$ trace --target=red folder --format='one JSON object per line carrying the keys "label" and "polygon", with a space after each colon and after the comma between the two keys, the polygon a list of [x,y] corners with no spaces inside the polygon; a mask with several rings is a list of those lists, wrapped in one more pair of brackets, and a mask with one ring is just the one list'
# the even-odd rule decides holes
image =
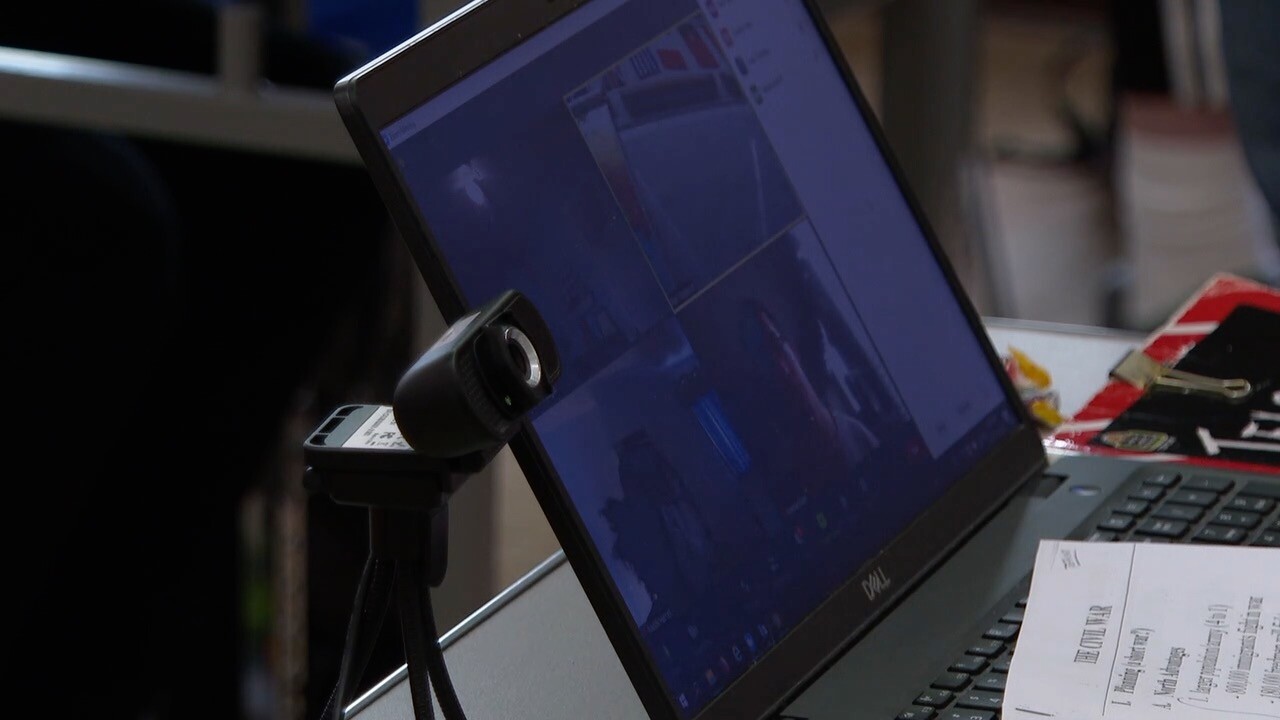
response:
{"label": "red folder", "polygon": [[[1059,426],[1044,439],[1049,453],[1116,455],[1153,461],[1174,461],[1206,466],[1280,474],[1280,452],[1254,453],[1251,461],[1212,456],[1206,453],[1169,451],[1160,447],[1160,433],[1154,432],[1147,439],[1129,423],[1127,442],[1114,442],[1116,421],[1151,389],[1143,389],[1110,377],[1076,415]],[[1202,340],[1217,328],[1220,322],[1239,306],[1249,305],[1280,314],[1280,289],[1227,273],[1219,273],[1210,278],[1165,324],[1148,336],[1143,349],[1146,354],[1168,367],[1174,366]],[[1266,423],[1260,447],[1272,442],[1280,447],[1280,440],[1271,440],[1280,425],[1270,419],[1271,412],[1254,413]],[[1273,368],[1280,369],[1280,347],[1275,347]],[[1277,397],[1274,389],[1267,389],[1267,397]],[[1175,447],[1190,447],[1189,443],[1174,443]],[[1271,356],[1271,348],[1268,344],[1264,349]],[[1250,442],[1260,439],[1250,435]]]}

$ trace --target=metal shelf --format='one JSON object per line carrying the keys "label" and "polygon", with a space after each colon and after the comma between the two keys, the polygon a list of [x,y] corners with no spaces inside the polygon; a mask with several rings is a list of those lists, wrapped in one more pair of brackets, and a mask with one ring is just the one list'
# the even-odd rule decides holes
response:
{"label": "metal shelf", "polygon": [[58,54],[0,47],[0,117],[47,124],[97,129],[149,137],[346,164],[359,164],[360,160],[334,104],[332,96],[321,91],[273,86],[265,82],[254,91],[229,88],[217,77]]}

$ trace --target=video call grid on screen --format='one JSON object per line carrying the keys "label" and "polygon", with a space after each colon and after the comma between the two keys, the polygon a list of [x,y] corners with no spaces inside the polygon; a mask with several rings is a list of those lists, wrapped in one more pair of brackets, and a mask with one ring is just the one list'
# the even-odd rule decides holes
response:
{"label": "video call grid on screen", "polygon": [[678,706],[691,713],[715,696],[915,517],[1015,422],[936,262],[802,5],[756,0],[703,5],[672,0],[627,3],[605,0],[581,8],[382,132],[468,302],[474,304],[510,286],[524,291],[547,317],[565,366],[555,397],[534,411],[534,427]]}

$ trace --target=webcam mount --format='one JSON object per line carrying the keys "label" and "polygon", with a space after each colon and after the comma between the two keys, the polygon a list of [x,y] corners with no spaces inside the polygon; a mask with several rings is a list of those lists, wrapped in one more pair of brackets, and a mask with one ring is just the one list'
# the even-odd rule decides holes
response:
{"label": "webcam mount", "polygon": [[479,310],[456,321],[399,380],[392,405],[349,404],[336,408],[304,442],[306,469],[303,481],[308,492],[328,494],[336,503],[366,508],[369,516],[369,553],[355,594],[336,686],[321,717],[340,720],[369,662],[388,609],[394,600],[399,617],[415,719],[433,719],[432,684],[444,720],[466,720],[444,662],[429,591],[442,583],[447,567],[448,499],[473,474],[483,470],[522,425],[525,414],[550,394],[561,367],[549,332],[532,303],[515,291],[508,291]]}

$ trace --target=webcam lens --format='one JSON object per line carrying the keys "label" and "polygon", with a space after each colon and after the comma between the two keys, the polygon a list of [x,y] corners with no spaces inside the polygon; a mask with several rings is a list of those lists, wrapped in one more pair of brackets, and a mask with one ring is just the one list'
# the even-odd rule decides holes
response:
{"label": "webcam lens", "polygon": [[542,370],[540,361],[536,351],[528,337],[520,330],[512,326],[506,326],[503,332],[503,336],[506,342],[507,350],[517,371],[523,376],[522,380],[529,388],[536,388],[542,382]]}

